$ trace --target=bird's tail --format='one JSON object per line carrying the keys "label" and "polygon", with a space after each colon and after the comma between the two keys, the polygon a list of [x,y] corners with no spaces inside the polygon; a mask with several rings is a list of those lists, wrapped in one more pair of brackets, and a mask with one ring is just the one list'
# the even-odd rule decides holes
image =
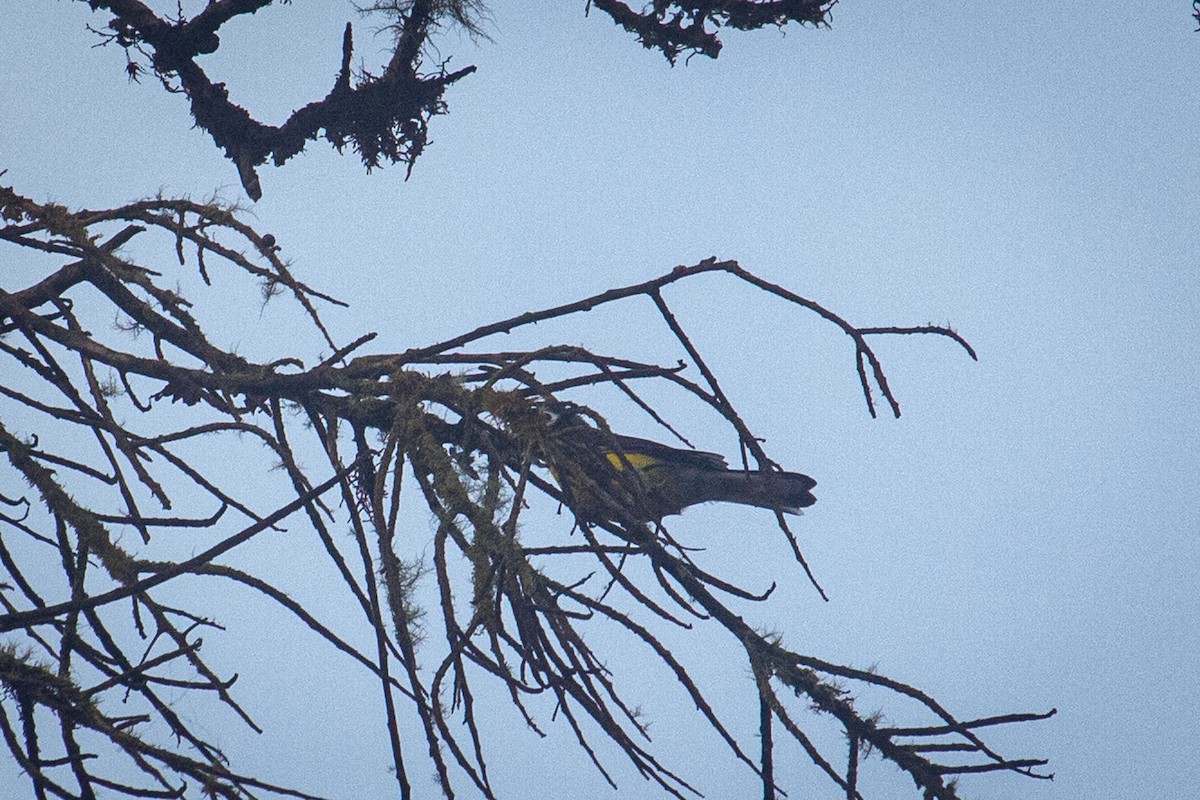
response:
{"label": "bird's tail", "polygon": [[801,514],[801,509],[812,505],[817,501],[811,490],[817,483],[811,477],[799,473],[772,471],[750,471],[728,470],[721,472],[712,472],[705,476],[704,500],[720,501],[761,507],[793,514]]}

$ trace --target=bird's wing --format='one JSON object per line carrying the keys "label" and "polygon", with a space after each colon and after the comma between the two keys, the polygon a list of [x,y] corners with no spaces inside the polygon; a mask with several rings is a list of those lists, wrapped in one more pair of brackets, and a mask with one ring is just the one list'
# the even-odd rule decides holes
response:
{"label": "bird's wing", "polygon": [[613,439],[626,454],[643,454],[667,462],[687,465],[703,469],[727,469],[727,463],[724,457],[716,453],[675,448],[653,441],[640,438],[614,434]]}

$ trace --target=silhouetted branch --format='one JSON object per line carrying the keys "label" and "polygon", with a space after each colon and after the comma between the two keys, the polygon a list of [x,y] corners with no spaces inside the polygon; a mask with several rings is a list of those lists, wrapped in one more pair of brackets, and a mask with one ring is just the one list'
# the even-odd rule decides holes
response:
{"label": "silhouetted branch", "polygon": [[140,0],[91,0],[90,6],[113,13],[103,40],[125,48],[133,78],[143,71],[138,56],[146,56],[149,68],[167,88],[185,94],[194,120],[237,167],[243,187],[254,201],[263,194],[256,168],[270,161],[278,167],[303,150],[307,143],[323,137],[340,151],[350,144],[370,170],[386,162],[407,164],[409,171],[427,144],[429,119],[446,111],[443,95],[447,87],[476,70],[472,65],[450,73],[441,68],[429,75],[420,75],[421,53],[442,4],[423,0],[376,8],[392,12],[398,34],[392,57],[381,75],[361,74],[356,83],[349,74],[354,40],[348,23],[341,43],[340,70],[329,94],[296,110],[281,126],[260,123],[248,110],[232,102],[226,83],[212,80],[198,60],[217,51],[221,44],[219,29],[236,18],[254,14],[271,0],[225,0],[209,2],[196,17],[162,18]]}
{"label": "silhouetted branch", "polygon": [[[792,743],[847,797],[856,798],[866,752],[877,754],[908,774],[925,797],[952,800],[958,790],[947,776],[1004,770],[1039,778],[1043,760],[1005,758],[983,739],[986,730],[1048,718],[1053,712],[959,720],[930,695],[894,679],[798,653],[752,627],[732,605],[765,601],[771,594],[731,582],[660,521],[652,525],[630,513],[644,487],[632,468],[604,481],[594,467],[609,457],[553,424],[564,411],[591,421],[598,437],[613,436],[603,415],[575,399],[605,387],[686,444],[687,431],[641,389],[649,381],[698,400],[740,440],[745,462],[775,467],[670,302],[674,283],[715,278],[745,283],[846,333],[871,413],[872,392],[900,411],[870,340],[879,335],[930,334],[949,338],[974,355],[964,338],[943,327],[858,327],[818,303],[762,279],[733,261],[706,260],[639,283],[485,325],[438,343],[393,354],[358,354],[372,334],[340,347],[326,331],[317,308],[334,301],[298,280],[280,259],[276,241],[245,226],[230,208],[160,198],[109,210],[74,212],[0,189],[0,242],[59,261],[27,284],[0,288],[0,472],[29,495],[0,494],[0,633],[0,735],[38,794],[85,798],[102,788],[129,797],[181,796],[185,782],[218,797],[309,796],[233,770],[231,757],[197,732],[161,695],[163,687],[217,700],[256,731],[252,704],[237,695],[236,676],[203,659],[197,632],[219,630],[200,596],[181,591],[185,576],[221,579],[302,622],[301,630],[369,672],[379,693],[399,794],[416,795],[414,775],[432,774],[447,796],[464,784],[486,799],[501,796],[489,773],[489,753],[504,752],[477,725],[475,700],[485,688],[506,694],[517,718],[541,735],[548,706],[607,782],[616,783],[597,741],[611,742],[637,773],[674,798],[699,791],[657,756],[613,652],[601,652],[592,626],[604,624],[650,654],[680,686],[709,730],[776,798],[780,753]],[[327,354],[304,360],[295,351],[262,363],[221,347],[201,304],[183,295],[176,272],[194,265],[203,292],[240,275],[259,285],[265,299],[286,293]],[[354,646],[284,585],[235,560],[238,546],[301,511],[336,576],[323,591],[345,591],[368,647]],[[664,366],[554,343],[526,351],[488,350],[484,341],[493,335],[637,298],[653,303],[643,328],[679,344],[681,360]],[[691,671],[698,654],[668,645],[657,629],[670,626],[684,636],[707,626],[748,660],[756,689],[757,742],[746,740],[715,710],[715,692]],[[854,690],[867,687],[918,707],[911,725],[885,727],[856,708]],[[809,711],[836,724],[851,746],[828,754],[806,730]],[[408,487],[436,521],[436,532],[404,529],[399,511]],[[162,262],[133,261],[120,246],[167,242]],[[561,530],[529,520],[530,507],[566,505]],[[166,535],[196,542],[190,558],[169,558],[157,552]],[[248,485],[227,475],[233,458],[264,480]],[[84,752],[76,731],[109,743],[109,752]],[[779,517],[779,527],[814,584],[795,537]],[[436,613],[420,607],[421,586],[437,592]],[[586,513],[575,486],[609,514]],[[407,715],[424,741],[401,740]]]}
{"label": "silhouetted branch", "polygon": [[633,34],[648,49],[658,49],[673,64],[682,52],[697,53],[716,59],[722,47],[716,31],[724,27],[742,30],[753,30],[768,26],[782,27],[791,22],[816,26],[828,25],[830,10],[837,0],[719,0],[702,3],[674,2],[655,2],[643,12],[636,12],[626,3],[619,0],[588,0],[588,8],[594,7],[608,14],[616,24]]}
{"label": "silhouetted branch", "polygon": [[[477,0],[380,0],[363,6],[360,12],[385,21],[383,27],[395,40],[379,73],[352,73],[354,42],[352,26],[347,22],[339,44],[330,46],[330,72],[337,72],[329,92],[293,111],[281,125],[263,123],[254,112],[231,101],[237,75],[215,80],[201,62],[222,47],[221,30],[228,24],[248,25],[271,0],[210,0],[190,19],[179,5],[172,15],[158,13],[144,0],[89,0],[90,8],[112,15],[103,28],[92,28],[104,44],[123,48],[126,74],[135,81],[148,71],[170,92],[186,96],[191,117],[235,166],[247,195],[256,201],[263,195],[258,169],[267,163],[280,167],[311,143],[323,138],[340,151],[351,146],[368,170],[390,163],[404,163],[409,174],[428,143],[431,119],[447,112],[445,93],[450,86],[476,71],[473,65],[449,72],[446,61],[432,69],[423,69],[423,57],[435,32],[455,25],[477,38],[486,38],[487,8]],[[655,2],[641,12],[618,0],[587,0],[583,8],[596,7],[648,48],[659,50],[673,63],[683,53],[718,57],[722,44],[717,34],[724,29],[748,30],[797,24],[827,27],[835,0],[715,0],[703,3]]]}

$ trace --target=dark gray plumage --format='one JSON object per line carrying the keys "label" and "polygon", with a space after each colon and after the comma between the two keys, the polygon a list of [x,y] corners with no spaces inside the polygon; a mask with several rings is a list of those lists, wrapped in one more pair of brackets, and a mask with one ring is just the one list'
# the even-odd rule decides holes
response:
{"label": "dark gray plumage", "polygon": [[[729,469],[725,458],[718,454],[671,447],[654,441],[603,432],[579,421],[566,429],[572,449],[587,447],[585,452],[603,457],[581,458],[577,465],[587,477],[570,480],[565,488],[577,512],[592,518],[611,518],[627,513],[642,521],[654,521],[679,513],[686,507],[705,502],[726,502],[755,506],[797,515],[817,501],[812,492],[817,482],[809,476],[793,472]],[[600,488],[609,497],[602,502],[595,491],[585,483]],[[634,475],[627,474],[626,465],[633,467]]]}

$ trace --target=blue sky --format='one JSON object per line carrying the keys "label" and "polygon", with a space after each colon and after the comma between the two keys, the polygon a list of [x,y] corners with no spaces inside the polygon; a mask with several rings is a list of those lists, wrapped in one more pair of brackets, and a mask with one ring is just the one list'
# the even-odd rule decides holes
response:
{"label": "blue sky", "polygon": [[[690,510],[671,531],[707,548],[707,562],[750,585],[782,584],[775,598],[745,612],[800,651],[916,683],[964,718],[1058,707],[1057,718],[1001,735],[1006,753],[1051,758],[1051,784],[1002,776],[967,778],[965,795],[980,798],[1172,797],[1200,791],[1200,764],[1191,745],[1199,675],[1200,447],[1200,228],[1195,219],[1200,173],[1200,40],[1187,3],[1153,3],[1119,13],[1081,4],[885,4],[846,0],[835,7],[832,29],[728,33],[721,58],[672,67],[580,3],[493,9],[490,42],[445,36],[440,54],[480,69],[448,92],[450,115],[434,120],[431,145],[406,183],[401,168],[365,175],[355,159],[318,144],[280,170],[263,170],[264,199],[251,209],[260,229],[273,232],[303,279],[351,303],[325,317],[343,342],[374,329],[374,352],[395,352],[500,318],[650,277],[712,255],[731,259],[863,325],[952,323],[980,352],[975,364],[946,340],[907,338],[877,343],[905,415],[871,420],[857,388],[851,344],[823,323],[720,277],[704,277],[667,295],[775,460],[818,478],[818,502],[796,526],[807,557],[832,599],[823,604],[789,561],[769,514],[719,506]],[[83,25],[104,23],[81,3],[23,4],[0,26],[0,167],[4,182],[37,199],[96,208],[163,192],[240,199],[235,171],[188,119],[182,98],[123,80],[120,51],[95,48]],[[347,664],[312,659],[282,616],[240,620],[239,598],[229,597],[230,633],[205,645],[234,662],[242,635],[267,636],[278,660],[243,669],[239,687],[269,731],[255,738],[220,717],[208,723],[248,759],[274,768],[305,752],[313,790],[339,796],[390,796],[387,756],[366,675],[345,675],[343,697],[320,687]],[[262,119],[274,122],[327,89],[337,68],[341,26],[355,17],[348,3],[271,6],[227,34],[211,71]],[[708,797],[750,797],[756,786],[657,677],[614,642],[614,669],[625,656],[667,763],[691,774]],[[505,347],[566,341],[636,358],[681,358],[647,304],[636,303],[498,341]],[[562,762],[537,796],[611,797],[561,729],[539,750],[498,703],[492,726],[516,745],[495,769],[513,782],[534,765]],[[226,342],[263,361],[321,343],[288,325],[281,309],[259,314],[252,300],[217,321]],[[713,682],[731,687],[721,702],[737,730],[754,734],[748,675],[740,661],[704,657],[720,638],[679,641]],[[780,770],[792,796],[835,796],[798,752],[783,753]],[[735,455],[736,440],[680,404],[673,419],[699,446]],[[257,543],[239,557],[268,560],[284,579],[302,583],[320,555],[298,547],[282,565]],[[601,410],[631,434],[654,435],[650,422],[606,395]],[[651,797],[650,788],[609,754],[624,797]],[[900,796],[893,768],[872,762],[875,796]],[[386,44],[358,23],[359,52],[370,69]],[[308,713],[327,721],[332,745],[294,720]],[[430,525],[414,512],[411,546],[418,551]],[[307,587],[335,620],[342,606]],[[547,515],[546,536],[566,529]],[[291,692],[271,682],[284,669]]]}

